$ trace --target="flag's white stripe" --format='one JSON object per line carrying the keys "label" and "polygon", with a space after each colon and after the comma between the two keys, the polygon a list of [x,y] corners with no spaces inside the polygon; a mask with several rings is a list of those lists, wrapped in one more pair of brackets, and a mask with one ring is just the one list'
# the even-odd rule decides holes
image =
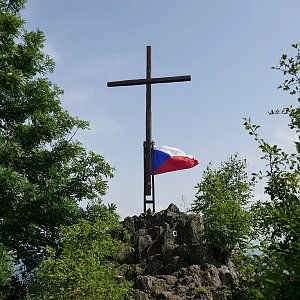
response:
{"label": "flag's white stripe", "polygon": [[182,156],[187,157],[193,159],[191,158],[195,158],[191,155],[188,155],[181,150],[176,148],[165,146],[157,146],[159,147],[155,147],[155,149],[166,153],[170,155],[171,157],[174,156]]}

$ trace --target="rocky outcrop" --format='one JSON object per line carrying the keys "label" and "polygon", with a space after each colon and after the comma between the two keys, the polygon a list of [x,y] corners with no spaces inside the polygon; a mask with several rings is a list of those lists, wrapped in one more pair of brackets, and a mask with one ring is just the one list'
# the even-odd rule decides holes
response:
{"label": "rocky outcrop", "polygon": [[203,241],[203,222],[201,216],[196,214],[188,214],[181,212],[173,203],[167,209],[153,215],[149,214],[141,214],[140,216],[128,217],[123,222],[124,227],[132,234],[131,243],[134,250],[126,259],[126,264],[128,265],[127,278],[134,281],[134,299],[140,300],[155,299],[201,299],[226,300],[231,299],[231,291],[237,282],[237,276],[230,261],[225,260],[217,249]]}

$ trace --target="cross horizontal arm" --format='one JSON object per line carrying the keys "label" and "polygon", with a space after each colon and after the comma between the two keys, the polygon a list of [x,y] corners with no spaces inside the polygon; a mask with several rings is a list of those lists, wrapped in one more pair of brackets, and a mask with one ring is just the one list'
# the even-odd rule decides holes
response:
{"label": "cross horizontal arm", "polygon": [[162,83],[182,82],[185,81],[191,81],[191,76],[189,75],[185,75],[183,76],[163,77],[146,79],[142,79],[126,80],[119,81],[107,82],[107,86],[110,87],[126,86],[137,85],[153,84]]}

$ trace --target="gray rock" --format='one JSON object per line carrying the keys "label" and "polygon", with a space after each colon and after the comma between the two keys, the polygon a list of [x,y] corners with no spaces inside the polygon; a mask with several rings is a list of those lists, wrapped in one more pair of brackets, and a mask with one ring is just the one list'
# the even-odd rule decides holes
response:
{"label": "gray rock", "polygon": [[221,300],[229,300],[231,296],[231,290],[237,283],[237,275],[231,262],[223,260],[221,255],[212,245],[206,244],[203,238],[204,227],[202,217],[196,214],[188,214],[181,212],[174,204],[170,204],[167,209],[153,215],[149,214],[141,214],[140,216],[128,217],[123,222],[124,227],[132,234],[131,241],[133,252],[127,257],[125,261],[128,265],[127,278],[134,281],[133,290],[133,298],[138,300],[159,299],[171,299],[175,300],[184,299]]}
{"label": "gray rock", "polygon": [[157,278],[165,280],[167,284],[169,287],[173,287],[176,282],[179,279],[175,276],[171,275],[158,275]]}
{"label": "gray rock", "polygon": [[181,300],[182,298],[182,297],[173,293],[169,291],[163,291],[165,292],[161,292],[158,296],[157,299],[161,299],[174,300]]}
{"label": "gray rock", "polygon": [[237,275],[235,271],[234,271],[232,267],[230,268],[227,266],[223,265],[219,268],[218,268],[220,279],[223,285],[225,285],[229,287],[231,287],[237,284]]}
{"label": "gray rock", "polygon": [[126,217],[123,222],[123,226],[127,229],[129,233],[134,233],[135,231],[134,221],[132,217]]}
{"label": "gray rock", "polygon": [[133,298],[136,300],[151,300],[151,298],[145,293],[139,290],[134,289],[133,292]]}
{"label": "gray rock", "polygon": [[151,290],[154,284],[155,278],[156,277],[150,276],[146,276],[138,275],[134,283],[134,288],[140,290],[144,292],[151,292]]}

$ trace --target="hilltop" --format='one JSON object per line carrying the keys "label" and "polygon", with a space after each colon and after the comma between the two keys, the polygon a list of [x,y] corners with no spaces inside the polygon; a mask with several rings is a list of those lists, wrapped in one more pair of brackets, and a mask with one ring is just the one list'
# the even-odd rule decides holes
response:
{"label": "hilltop", "polygon": [[222,257],[221,253],[211,245],[207,244],[202,238],[204,229],[202,217],[198,214],[182,213],[174,204],[170,204],[168,208],[154,214],[141,214],[140,216],[126,217],[123,223],[124,227],[132,234],[131,239],[131,245],[134,250],[126,259],[128,266],[126,277],[134,282],[133,288],[134,299],[140,300],[155,299],[208,299],[221,300],[231,299],[232,294],[232,290],[237,284],[237,275],[231,261]]}

